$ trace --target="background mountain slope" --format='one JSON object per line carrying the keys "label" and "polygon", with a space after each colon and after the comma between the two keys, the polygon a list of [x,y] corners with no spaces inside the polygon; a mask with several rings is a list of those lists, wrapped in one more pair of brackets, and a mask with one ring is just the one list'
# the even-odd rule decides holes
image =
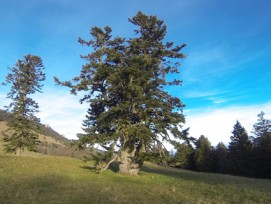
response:
{"label": "background mountain slope", "polygon": [[[40,143],[38,146],[37,150],[39,154],[50,155],[60,156],[64,156],[80,158],[80,159],[87,155],[88,155],[88,150],[84,151],[76,151],[75,147],[71,146],[72,141],[66,138],[54,130],[49,126],[48,125],[40,124],[40,132],[39,137]],[[7,126],[7,122],[10,118],[11,120],[12,115],[4,110],[0,110],[0,152],[4,152],[3,132],[8,128]],[[27,151],[24,151],[23,155],[33,155],[37,153],[35,153]]]}

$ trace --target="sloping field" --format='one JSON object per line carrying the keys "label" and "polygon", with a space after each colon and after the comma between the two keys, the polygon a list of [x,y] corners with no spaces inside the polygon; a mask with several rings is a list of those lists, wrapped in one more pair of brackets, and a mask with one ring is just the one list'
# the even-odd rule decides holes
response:
{"label": "sloping field", "polygon": [[[46,142],[48,144],[53,144],[57,145],[61,147],[65,147],[65,145],[59,141],[52,137],[48,136],[46,136],[39,134],[39,140],[42,142]],[[0,124],[0,154],[3,153],[4,145],[3,147],[4,143],[2,140],[3,136],[2,132],[6,130],[7,128],[6,122],[1,121]],[[30,152],[26,150],[21,154],[28,156],[33,156],[37,154],[37,153]]]}
{"label": "sloping field", "polygon": [[[47,136],[41,135],[40,133],[39,138],[39,139],[41,142],[46,141],[49,143],[54,143],[59,145],[64,146],[63,143],[62,143],[54,138]],[[0,138],[2,138],[2,132],[6,130],[7,128],[6,122],[1,121],[0,124]],[[2,142],[1,140],[0,145]]]}
{"label": "sloping field", "polygon": [[75,159],[63,157],[37,156],[36,157],[0,155],[0,203],[102,203],[100,204],[114,203],[175,203],[271,203],[271,181],[213,174],[199,173],[158,166],[150,163],[146,163],[138,177],[130,177],[121,175],[108,170],[101,174],[95,174],[91,169],[91,164]]}

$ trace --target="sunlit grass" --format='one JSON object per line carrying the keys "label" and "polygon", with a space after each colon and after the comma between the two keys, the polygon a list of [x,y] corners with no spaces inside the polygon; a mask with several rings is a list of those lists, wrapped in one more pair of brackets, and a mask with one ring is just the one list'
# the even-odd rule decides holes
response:
{"label": "sunlit grass", "polygon": [[[8,155],[3,153],[3,143],[0,141],[0,203],[271,203],[271,180],[255,179],[215,174],[199,173],[160,166],[149,163],[145,163],[138,177],[123,176],[108,170],[101,174],[95,174],[91,169],[91,163],[84,163],[79,160],[63,157],[52,157],[30,152],[24,152],[24,156],[20,156]],[[0,123],[0,131],[6,128],[5,124]],[[45,139],[50,142],[48,138]]]}
{"label": "sunlit grass", "polygon": [[145,164],[142,171],[138,177],[123,176],[108,170],[101,174],[95,174],[91,169],[88,164],[75,159],[62,157],[47,157],[41,156],[33,157],[0,155],[0,203],[271,203],[271,181],[212,174],[198,173],[170,168],[162,167],[148,163]]}
{"label": "sunlit grass", "polygon": [[[199,173],[160,166],[149,163],[145,163],[138,177],[123,176],[108,170],[101,174],[95,174],[91,169],[91,163],[84,163],[79,160],[63,157],[51,157],[25,151],[22,156],[7,155],[3,153],[3,142],[0,142],[0,203],[271,203],[271,181],[267,180],[255,179],[240,177],[215,174]],[[6,128],[5,123],[0,123],[0,132]],[[42,135],[42,139],[51,142],[49,137],[44,139]]]}

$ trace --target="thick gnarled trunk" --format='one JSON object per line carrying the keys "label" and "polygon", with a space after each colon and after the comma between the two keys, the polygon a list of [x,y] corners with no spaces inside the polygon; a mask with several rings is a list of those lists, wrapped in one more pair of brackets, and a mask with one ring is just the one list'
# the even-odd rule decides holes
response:
{"label": "thick gnarled trunk", "polygon": [[118,160],[119,162],[119,173],[122,174],[126,175],[137,176],[141,166],[140,162],[138,162],[135,158],[135,148],[134,150],[130,152],[129,150],[125,149],[120,151]]}

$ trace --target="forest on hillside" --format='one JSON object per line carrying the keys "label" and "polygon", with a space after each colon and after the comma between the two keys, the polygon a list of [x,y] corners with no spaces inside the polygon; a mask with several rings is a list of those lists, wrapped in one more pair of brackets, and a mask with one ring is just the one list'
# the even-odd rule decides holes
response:
{"label": "forest on hillside", "polygon": [[271,120],[265,118],[264,112],[258,113],[258,119],[253,126],[252,136],[248,134],[244,127],[241,124],[238,120],[233,128],[229,144],[220,143],[213,147],[208,139],[208,138],[203,135],[193,141],[192,144],[182,143],[176,145],[177,151],[175,155],[173,156],[171,161],[174,166],[201,172],[209,172],[235,175],[262,178],[271,178]]}

